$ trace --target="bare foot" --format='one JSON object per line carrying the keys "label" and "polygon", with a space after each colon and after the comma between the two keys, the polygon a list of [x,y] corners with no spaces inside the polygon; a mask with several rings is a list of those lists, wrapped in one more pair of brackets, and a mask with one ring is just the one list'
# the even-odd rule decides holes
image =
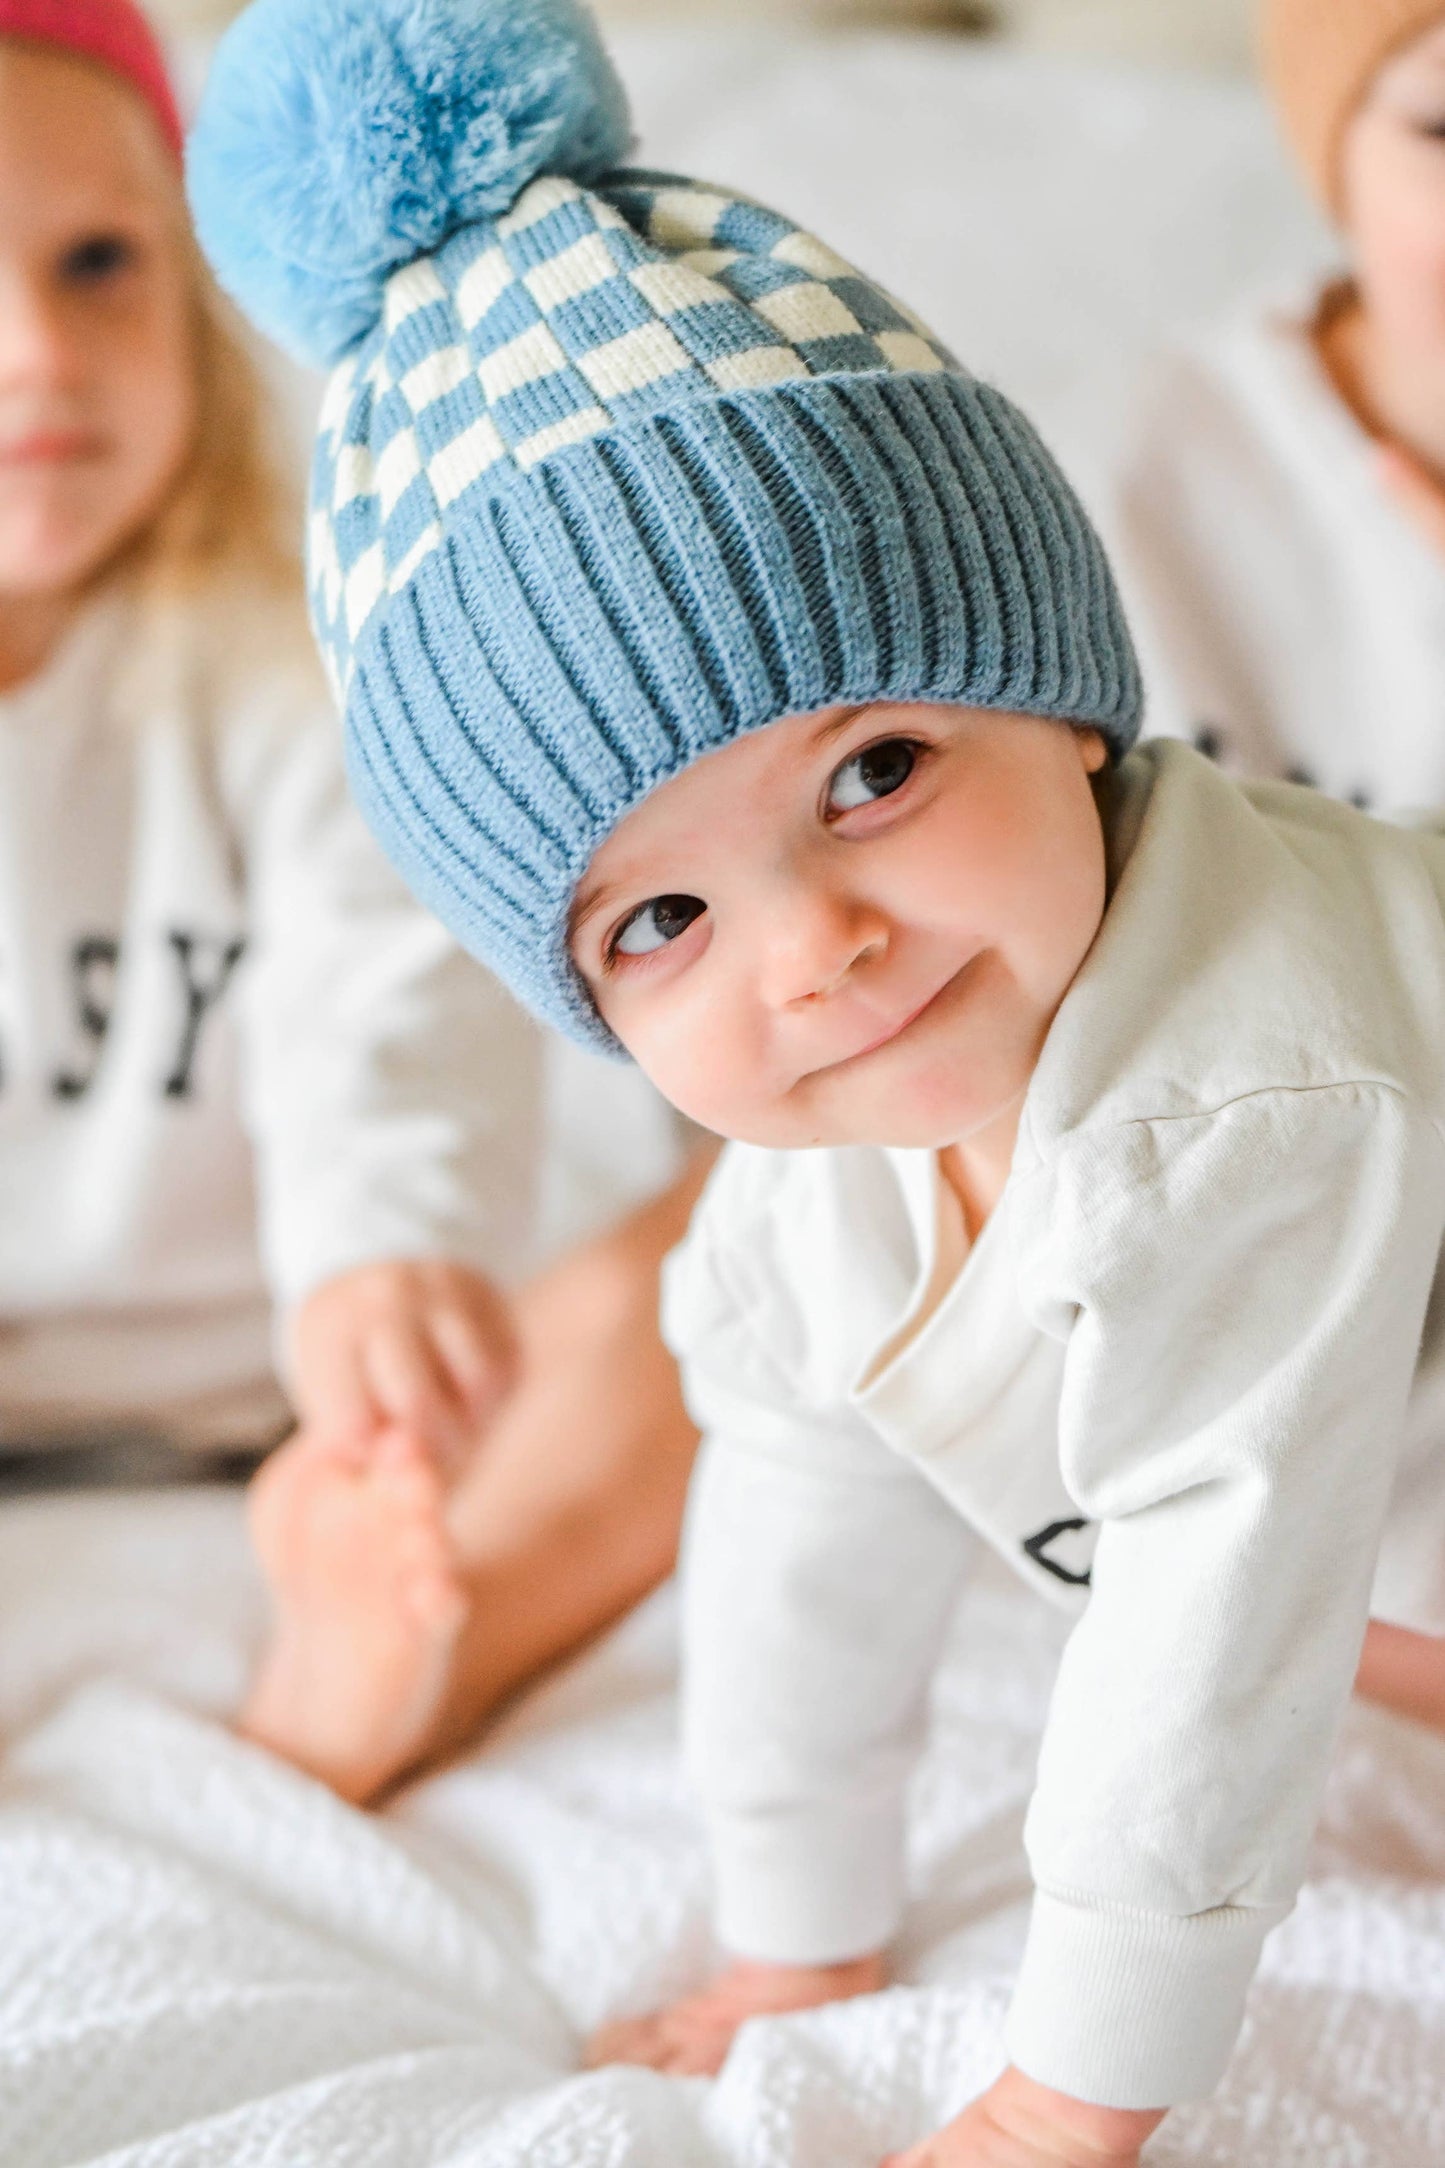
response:
{"label": "bare foot", "polygon": [[721,2068],[737,2031],[752,2017],[800,2010],[881,1990],[888,1982],[883,1957],[872,1956],[842,1964],[818,1967],[798,1967],[736,1961],[699,1993],[644,2018],[621,2021],[601,2029],[587,2046],[586,2059],[589,2068],[617,2062],[641,2065],[676,2074],[713,2075]]}
{"label": "bare foot", "polygon": [[406,1770],[423,1747],[447,1687],[453,1653],[468,1607],[446,1526],[444,1481],[420,1444],[401,1431],[390,1431],[366,1454],[354,1454],[301,1437],[268,1460],[251,1487],[251,1530],[275,1600],[275,1626],[238,1724],[242,1734],[322,1780],[348,1800],[363,1803]]}

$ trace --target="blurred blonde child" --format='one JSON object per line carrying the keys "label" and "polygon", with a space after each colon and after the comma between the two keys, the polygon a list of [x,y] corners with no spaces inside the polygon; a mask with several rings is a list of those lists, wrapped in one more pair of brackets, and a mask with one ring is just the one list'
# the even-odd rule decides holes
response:
{"label": "blurred blonde child", "polygon": [[1305,179],[1341,234],[1343,271],[1294,303],[1244,315],[1151,366],[1121,437],[1089,443],[1080,429],[1073,467],[1112,548],[1140,641],[1152,729],[1190,738],[1237,773],[1305,780],[1337,796],[1387,812],[1445,803],[1445,322],[1445,8],[1436,0],[1264,0],[1265,71],[1277,111]]}
{"label": "blurred blonde child", "polygon": [[[338,730],[306,630],[291,508],[270,467],[257,383],[190,236],[181,182],[180,127],[160,51],[128,0],[0,0],[0,1186],[0,1443],[12,1451],[144,1438],[198,1457],[259,1453],[301,1426],[260,1477],[254,1520],[279,1614],[242,1722],[254,1736],[360,1798],[471,1725],[528,1672],[610,1618],[667,1568],[692,1440],[663,1357],[636,1353],[635,1320],[654,1311],[657,1258],[682,1222],[676,1200],[560,1267],[513,1306],[499,1289],[529,1242],[541,1155],[537,1035],[510,1000],[413,904],[366,834],[345,790]],[[465,1468],[453,1500],[457,1549],[439,1535],[438,1499]]]}

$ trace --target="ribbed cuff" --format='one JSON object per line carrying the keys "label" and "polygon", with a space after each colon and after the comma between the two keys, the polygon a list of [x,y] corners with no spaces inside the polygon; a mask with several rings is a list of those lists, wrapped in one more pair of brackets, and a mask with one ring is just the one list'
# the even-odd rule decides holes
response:
{"label": "ribbed cuff", "polygon": [[718,1940],[733,1954],[765,1962],[813,1965],[839,1963],[883,1949],[897,1929],[903,1905],[903,1825],[897,1805],[841,1812],[812,1809],[709,1818],[715,1885],[715,1917]]}
{"label": "ribbed cuff", "polygon": [[1014,2064],[1041,2084],[1101,2106],[1141,2110],[1165,2108],[1212,2093],[1226,2068],[1241,2024],[1244,2001],[1266,1934],[1287,1909],[1224,1907],[1185,1917],[1080,1905],[1039,1891],[1005,2036]]}

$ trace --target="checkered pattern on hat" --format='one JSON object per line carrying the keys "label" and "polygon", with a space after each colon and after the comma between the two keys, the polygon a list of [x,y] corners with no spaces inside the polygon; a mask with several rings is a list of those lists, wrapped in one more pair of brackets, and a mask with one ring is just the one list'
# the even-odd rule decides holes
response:
{"label": "checkered pattern on hat", "polygon": [[498,221],[470,226],[391,276],[379,327],[334,373],[323,406],[313,478],[310,553],[316,631],[339,693],[345,694],[354,648],[377,609],[407,586],[470,493],[494,493],[562,448],[684,403],[802,378],[846,374],[965,372],[917,319],[818,240],[778,214],[733,194],[674,176],[625,171],[594,191],[555,175],[536,180]]}

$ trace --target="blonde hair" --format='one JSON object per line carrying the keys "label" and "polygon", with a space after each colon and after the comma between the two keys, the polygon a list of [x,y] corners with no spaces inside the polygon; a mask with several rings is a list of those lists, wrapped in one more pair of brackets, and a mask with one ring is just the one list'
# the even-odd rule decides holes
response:
{"label": "blonde hair", "polygon": [[1265,0],[1261,27],[1263,68],[1285,133],[1324,208],[1338,217],[1341,211],[1341,152],[1346,128],[1387,59],[1445,16],[1445,0]]}
{"label": "blonde hair", "polygon": [[274,404],[248,346],[237,315],[215,285],[187,222],[177,236],[186,257],[192,309],[193,366],[198,389],[192,441],[161,506],[122,552],[126,566],[173,593],[235,580],[303,601],[304,589],[299,544],[301,493],[288,474]]}

